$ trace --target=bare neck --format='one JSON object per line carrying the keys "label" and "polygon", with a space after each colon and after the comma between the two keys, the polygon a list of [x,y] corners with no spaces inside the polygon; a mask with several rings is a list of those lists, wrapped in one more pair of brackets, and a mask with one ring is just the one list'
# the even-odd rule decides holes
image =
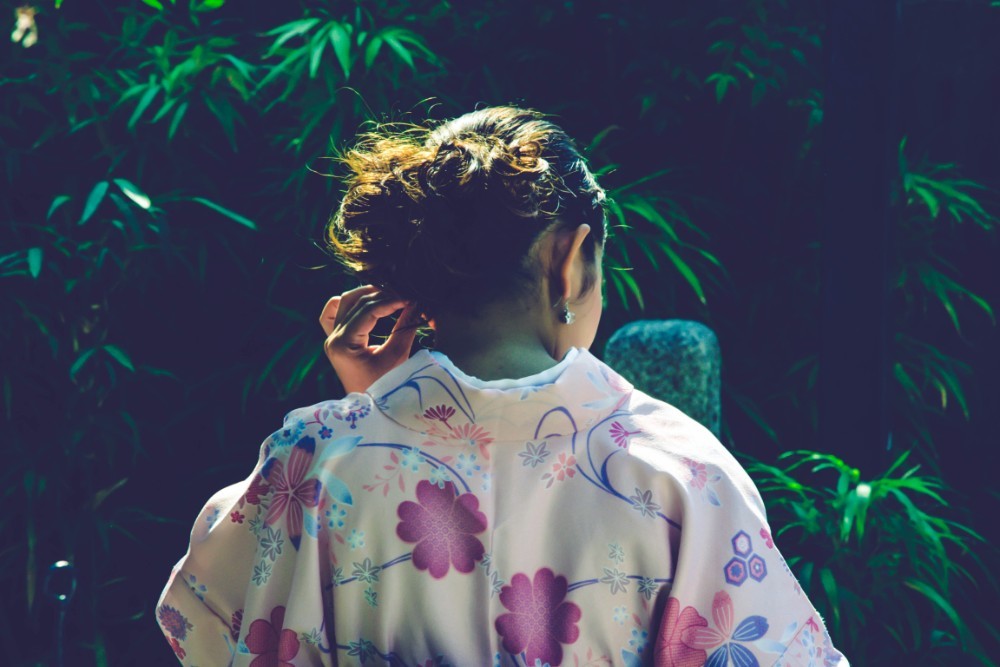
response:
{"label": "bare neck", "polygon": [[463,372],[483,380],[490,380],[525,377],[544,371],[559,362],[546,346],[548,322],[537,306],[506,302],[488,307],[475,317],[450,314],[435,318],[435,349],[443,353]]}

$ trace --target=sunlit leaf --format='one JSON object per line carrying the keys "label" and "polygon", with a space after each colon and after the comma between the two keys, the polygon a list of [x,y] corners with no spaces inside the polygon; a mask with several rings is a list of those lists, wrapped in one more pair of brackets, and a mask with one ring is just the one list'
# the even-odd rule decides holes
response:
{"label": "sunlit leaf", "polygon": [[133,184],[126,179],[114,178],[114,182],[122,191],[125,195],[141,208],[145,210],[149,209],[151,205],[151,201],[149,197]]}

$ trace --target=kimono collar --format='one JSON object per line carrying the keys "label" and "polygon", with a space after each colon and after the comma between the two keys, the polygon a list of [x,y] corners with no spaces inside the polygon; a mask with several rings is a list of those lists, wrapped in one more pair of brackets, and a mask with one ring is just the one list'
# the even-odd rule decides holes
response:
{"label": "kimono collar", "polygon": [[552,368],[524,378],[486,381],[464,374],[443,353],[421,350],[375,382],[366,392],[384,415],[401,426],[428,436],[453,436],[456,431],[472,428],[486,430],[494,441],[529,441],[586,430],[620,408],[632,393],[633,386],[584,348],[571,348],[564,358]]}

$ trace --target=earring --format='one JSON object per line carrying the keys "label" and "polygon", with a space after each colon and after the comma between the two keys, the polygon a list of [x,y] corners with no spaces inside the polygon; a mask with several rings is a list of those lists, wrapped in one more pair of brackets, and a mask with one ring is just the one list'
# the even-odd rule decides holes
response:
{"label": "earring", "polygon": [[563,323],[568,325],[572,324],[575,320],[575,315],[570,309],[567,302],[564,306],[563,312],[561,313],[560,318]]}

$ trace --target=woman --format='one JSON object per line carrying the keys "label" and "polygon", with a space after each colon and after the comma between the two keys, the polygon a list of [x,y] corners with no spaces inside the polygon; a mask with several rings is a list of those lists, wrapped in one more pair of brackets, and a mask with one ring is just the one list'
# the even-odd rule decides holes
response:
{"label": "woman", "polygon": [[[346,265],[371,284],[330,300],[321,316],[328,354],[349,395],[294,410],[262,445],[259,460],[249,478],[214,495],[195,524],[189,551],[176,567],[158,605],[156,617],[184,665],[644,665],[847,665],[775,547],[758,491],[738,463],[708,431],[673,407],[643,394],[589,353],[602,310],[600,273],[606,226],[605,196],[569,137],[539,113],[509,106],[477,110],[436,127],[366,135],[346,157],[348,190],[330,226],[331,246]],[[435,349],[409,353],[422,316],[434,327]],[[382,346],[368,344],[377,320],[401,311],[392,333]]]}

